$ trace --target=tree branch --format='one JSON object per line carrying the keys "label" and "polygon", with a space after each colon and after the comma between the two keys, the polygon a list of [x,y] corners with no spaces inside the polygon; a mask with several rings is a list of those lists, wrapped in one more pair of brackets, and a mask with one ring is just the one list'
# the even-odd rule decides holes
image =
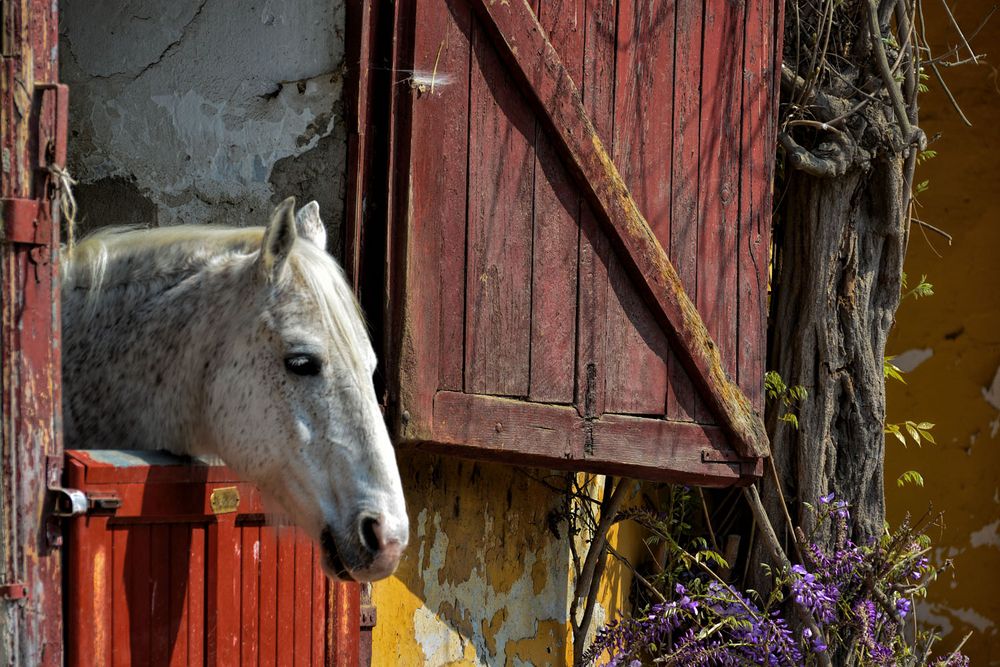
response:
{"label": "tree branch", "polygon": [[838,133],[834,138],[834,144],[837,150],[828,150],[829,156],[817,155],[798,144],[789,134],[782,132],[778,137],[780,143],[785,150],[790,164],[794,168],[819,178],[834,178],[844,175],[851,164],[852,156],[847,148],[852,143],[845,133]]}
{"label": "tree branch", "polygon": [[924,144],[925,140],[921,140],[922,131],[911,126],[903,99],[901,90],[893,77],[888,62],[883,42],[883,37],[879,23],[878,10],[875,0],[867,0],[866,4],[868,20],[868,25],[872,46],[885,88],[888,93],[897,123],[901,131],[903,139],[906,145],[914,143]]}

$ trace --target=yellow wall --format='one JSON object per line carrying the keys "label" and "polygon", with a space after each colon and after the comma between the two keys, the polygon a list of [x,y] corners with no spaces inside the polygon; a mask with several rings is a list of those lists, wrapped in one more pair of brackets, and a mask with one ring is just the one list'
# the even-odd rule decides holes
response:
{"label": "yellow wall", "polygon": [[[1000,60],[1000,21],[996,16],[972,43],[989,52],[993,64],[946,69],[947,81],[975,127],[964,127],[933,78],[927,82],[932,90],[922,98],[921,125],[930,136],[942,135],[931,147],[940,154],[918,170],[917,181],[929,179],[931,188],[920,197],[919,217],[955,236],[951,248],[943,238],[914,226],[906,266],[912,283],[925,272],[937,295],[901,306],[887,352],[899,355],[906,367],[926,356],[907,376],[907,385],[892,383],[888,391],[889,422],[907,419],[934,421],[937,446],[904,449],[891,437],[887,443],[886,484],[890,521],[897,523],[906,511],[920,515],[930,503],[945,513],[945,529],[934,533],[936,562],[952,557],[956,570],[932,587],[929,600],[923,606],[923,617],[946,630],[942,647],[954,645],[969,630],[976,631],[965,648],[974,665],[1000,665],[1000,431],[1000,378],[990,404],[985,395],[1000,370],[1000,97],[997,64]],[[938,2],[924,3],[931,36],[939,54],[945,42],[956,43]],[[971,32],[993,4],[993,0],[970,0],[956,5],[958,19]],[[926,487],[897,489],[895,479],[907,469],[917,469],[926,479]]]}
{"label": "yellow wall", "polygon": [[[379,613],[374,633],[374,665],[571,665],[572,639],[567,613],[573,586],[571,554],[566,536],[566,523],[557,519],[563,508],[563,497],[535,480],[546,478],[558,486],[560,478],[547,471],[468,461],[413,451],[399,453],[411,524],[411,543],[395,576],[373,585],[373,597]],[[613,564],[609,567],[594,625],[595,629],[628,593],[630,583],[627,572]],[[620,540],[615,532],[612,543],[625,542],[635,549],[640,545],[634,534]]]}

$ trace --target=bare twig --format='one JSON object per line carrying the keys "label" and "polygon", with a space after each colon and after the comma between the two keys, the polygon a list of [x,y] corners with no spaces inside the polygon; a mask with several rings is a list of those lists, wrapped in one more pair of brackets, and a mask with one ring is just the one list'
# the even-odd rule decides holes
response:
{"label": "bare twig", "polygon": [[964,124],[966,124],[969,128],[973,126],[972,122],[967,118],[945,81],[939,70],[937,65],[929,61],[928,63],[938,82],[944,91],[949,101],[960,117]]}
{"label": "bare twig", "polygon": [[714,551],[718,552],[719,548],[713,528],[707,505],[702,487],[696,487],[697,492],[699,497],[704,516],[704,517]]}
{"label": "bare twig", "polygon": [[912,222],[916,223],[922,227],[938,234],[947,239],[950,246],[953,241],[953,236],[945,231],[931,224],[919,219],[911,217]]}
{"label": "bare twig", "polygon": [[[579,659],[583,652],[586,635],[592,616],[600,575],[604,568],[603,556],[607,542],[608,531],[617,518],[618,513],[632,484],[630,480],[623,479],[615,485],[613,476],[605,476],[604,495],[601,503],[600,518],[594,531],[574,592],[570,610],[570,619],[574,629],[574,649],[575,663],[579,663]],[[579,601],[586,596],[583,618],[578,623],[576,617]]]}
{"label": "bare twig", "polygon": [[[985,26],[990,19],[1000,7],[994,5],[981,21],[977,28],[969,34],[968,39],[973,40]],[[946,52],[929,60],[928,62],[934,62],[943,65],[945,60],[958,52],[960,46],[954,46]],[[951,65],[956,63],[949,63]]]}
{"label": "bare twig", "polygon": [[977,56],[970,45],[957,21],[954,16],[951,9],[948,4],[947,0],[940,0],[953,27],[958,34],[963,44],[970,54],[972,59],[975,64],[978,64]]}
{"label": "bare twig", "polygon": [[900,128],[904,142],[910,144],[918,140],[917,134],[920,130],[915,130],[910,123],[900,88],[893,78],[886,55],[878,15],[878,8],[874,0],[868,0],[867,5],[868,26],[873,50],[875,51],[876,59],[883,81],[883,85],[888,93],[897,123]]}

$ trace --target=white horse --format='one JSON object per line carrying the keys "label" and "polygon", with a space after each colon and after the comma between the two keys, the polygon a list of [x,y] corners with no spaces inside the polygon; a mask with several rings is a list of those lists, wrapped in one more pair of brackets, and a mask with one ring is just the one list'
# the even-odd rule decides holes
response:
{"label": "white horse", "polygon": [[166,450],[181,455],[215,455],[270,496],[321,545],[326,572],[341,578],[370,581],[392,574],[408,541],[408,522],[398,469],[371,380],[377,362],[356,300],[339,267],[325,250],[326,236],[315,201],[295,213],[293,197],[278,206],[266,228],[173,227],[149,230],[104,230],[84,240],[64,259],[62,296],[64,433],[67,447]]}

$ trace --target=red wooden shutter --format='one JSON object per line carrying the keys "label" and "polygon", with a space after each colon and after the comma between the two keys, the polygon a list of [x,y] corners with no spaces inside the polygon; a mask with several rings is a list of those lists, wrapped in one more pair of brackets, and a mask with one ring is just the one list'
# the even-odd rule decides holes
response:
{"label": "red wooden shutter", "polygon": [[358,585],[330,581],[321,570],[317,546],[302,532],[290,526],[266,525],[259,492],[221,466],[192,465],[168,455],[107,450],[67,452],[67,483],[87,493],[90,509],[86,515],[69,520],[67,543],[67,665],[330,665],[356,667],[359,663],[360,610]]}
{"label": "red wooden shutter", "polygon": [[[757,475],[768,445],[761,422],[771,154],[775,103],[776,24],[774,0],[692,2],[564,1],[410,0],[397,4],[391,27],[373,37],[375,58],[361,57],[360,98],[390,109],[383,126],[365,131],[388,139],[388,150],[351,154],[369,189],[350,206],[348,229],[362,277],[379,276],[378,286],[361,284],[390,303],[385,329],[390,410],[401,442],[472,456],[706,484],[729,484]],[[396,76],[381,89],[374,80],[377,64],[391,63]],[[387,247],[364,243],[384,227]],[[391,175],[380,191],[378,173]],[[366,212],[383,206],[385,218]]]}

